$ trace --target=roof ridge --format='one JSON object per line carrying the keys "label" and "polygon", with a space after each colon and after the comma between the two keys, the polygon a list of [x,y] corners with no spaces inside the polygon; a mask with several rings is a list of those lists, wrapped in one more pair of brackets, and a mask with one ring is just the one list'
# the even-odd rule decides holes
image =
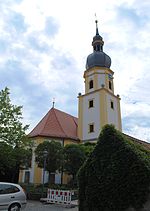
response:
{"label": "roof ridge", "polygon": [[76,126],[77,125],[78,127],[78,124],[75,120],[75,118],[76,118],[78,122],[78,118],[76,117],[73,117],[73,120]]}
{"label": "roof ridge", "polygon": [[55,108],[53,109],[56,110],[62,113],[64,113],[64,114],[72,117],[78,119],[78,118],[70,114],[65,112]]}
{"label": "roof ridge", "polygon": [[133,140],[140,142],[138,141],[148,144],[150,144],[150,142],[148,142],[144,140],[142,140],[132,136],[125,133],[121,133],[123,134],[130,138],[135,139]]}
{"label": "roof ridge", "polygon": [[[63,129],[61,125],[55,112],[55,110],[60,111],[58,112],[62,112],[57,109],[53,109],[54,111],[54,113],[56,117],[57,121],[61,128],[61,129],[65,135],[67,137],[68,137]],[[63,113],[64,113],[64,112],[63,111]]]}

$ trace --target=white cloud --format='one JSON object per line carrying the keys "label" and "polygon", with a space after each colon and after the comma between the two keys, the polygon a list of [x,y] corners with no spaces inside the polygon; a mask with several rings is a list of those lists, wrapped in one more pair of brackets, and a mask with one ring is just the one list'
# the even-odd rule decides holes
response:
{"label": "white cloud", "polygon": [[[104,50],[112,59],[112,69],[115,73],[115,91],[122,97],[121,106],[124,132],[129,133],[141,138],[138,128],[141,132],[145,140],[149,140],[149,136],[150,125],[143,125],[140,121],[145,121],[149,124],[148,117],[150,120],[150,105],[149,100],[150,96],[149,89],[150,73],[149,68],[150,64],[149,60],[150,20],[149,10],[150,6],[149,0],[142,1],[136,0],[111,1],[99,2],[98,0],[90,1],[72,1],[66,0],[62,1],[42,0],[36,0],[8,1],[1,3],[0,12],[0,70],[1,88],[7,85],[11,90],[13,99],[16,104],[20,104],[24,106],[24,110],[25,122],[31,124],[31,129],[42,117],[52,105],[52,98],[56,97],[56,106],[60,109],[69,112],[74,115],[77,115],[77,96],[78,92],[83,92],[84,88],[83,75],[85,68],[86,57],[92,52],[91,40],[95,33],[94,14],[97,13],[97,17],[99,21],[99,30],[105,42]],[[15,73],[13,78],[11,72]]]}

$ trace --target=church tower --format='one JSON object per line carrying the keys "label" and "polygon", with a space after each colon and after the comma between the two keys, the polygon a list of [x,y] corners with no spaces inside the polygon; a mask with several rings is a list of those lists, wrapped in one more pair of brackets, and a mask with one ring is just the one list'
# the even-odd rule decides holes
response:
{"label": "church tower", "polygon": [[121,123],[120,102],[120,98],[118,94],[117,97],[114,93],[114,85],[113,81],[114,77],[113,78],[114,72],[110,69],[111,63],[111,59],[108,55],[103,52],[103,47],[104,43],[103,38],[99,35],[98,26],[98,22],[96,19],[96,34],[93,38],[92,44],[93,48],[93,54],[88,55],[86,63],[86,70],[84,71],[85,93],[83,96],[80,92],[78,97],[79,101],[78,128],[78,136],[80,140],[84,142],[87,141],[96,141],[100,133],[101,128],[106,124],[111,124],[115,125],[116,129],[122,131]]}

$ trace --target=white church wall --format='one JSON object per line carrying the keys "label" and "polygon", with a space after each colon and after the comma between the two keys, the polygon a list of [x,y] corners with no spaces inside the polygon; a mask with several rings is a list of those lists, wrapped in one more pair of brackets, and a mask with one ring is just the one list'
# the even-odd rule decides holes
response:
{"label": "white church wall", "polygon": [[[99,93],[91,93],[83,98],[83,140],[93,139],[97,137],[99,135],[100,123],[100,113],[99,104],[100,100]],[[89,124],[91,124],[94,123],[94,132],[90,133],[89,132]],[[93,100],[92,99],[94,100],[94,107],[90,108],[89,107],[89,100]]]}
{"label": "white church wall", "polygon": [[[103,87],[101,86],[104,85],[105,85],[106,88],[105,75],[103,74],[98,74],[98,89]],[[103,70],[103,72],[104,72],[104,71]]]}
{"label": "white church wall", "polygon": [[[107,94],[107,106],[108,122],[109,124],[113,124],[115,125],[117,129],[119,129],[118,116],[118,109],[117,98],[109,94]],[[115,108],[111,108],[111,102],[113,102],[113,107]]]}

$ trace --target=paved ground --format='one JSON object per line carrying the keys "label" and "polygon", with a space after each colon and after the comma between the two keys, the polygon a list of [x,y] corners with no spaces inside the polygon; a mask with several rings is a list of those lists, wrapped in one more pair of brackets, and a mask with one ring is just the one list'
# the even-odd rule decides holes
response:
{"label": "paved ground", "polygon": [[78,207],[77,206],[73,208],[64,207],[63,205],[59,205],[47,204],[42,204],[41,202],[35,201],[28,201],[27,204],[27,206],[25,210],[23,211],[78,211]]}

